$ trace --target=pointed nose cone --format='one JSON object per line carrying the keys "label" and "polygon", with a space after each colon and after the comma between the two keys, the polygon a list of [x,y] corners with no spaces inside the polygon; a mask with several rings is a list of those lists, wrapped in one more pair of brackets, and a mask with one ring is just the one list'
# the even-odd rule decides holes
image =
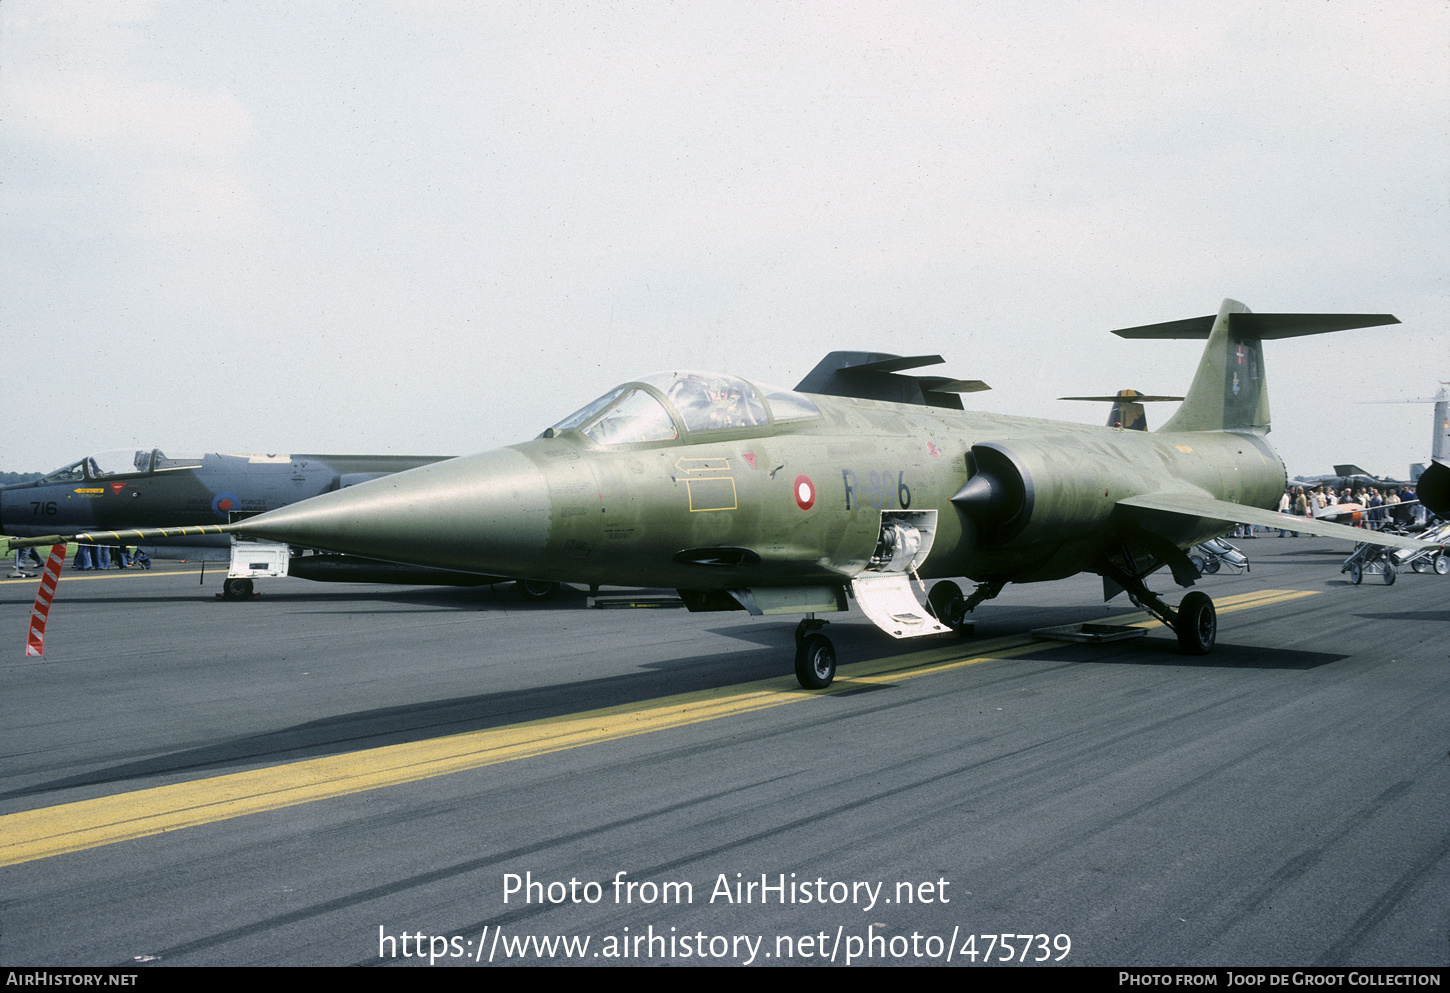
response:
{"label": "pointed nose cone", "polygon": [[1011,515],[1015,508],[1010,487],[988,472],[978,472],[954,495],[950,498],[952,503],[960,507],[973,517],[988,523],[999,523]]}
{"label": "pointed nose cone", "polygon": [[534,575],[549,533],[550,503],[546,479],[531,460],[516,450],[508,448],[419,467],[309,499],[248,519],[235,529],[243,534],[286,543],[410,564],[500,575]]}

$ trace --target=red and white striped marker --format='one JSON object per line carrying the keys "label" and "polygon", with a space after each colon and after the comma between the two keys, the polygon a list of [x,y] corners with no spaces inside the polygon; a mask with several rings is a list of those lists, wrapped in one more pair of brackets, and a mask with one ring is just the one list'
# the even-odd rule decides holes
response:
{"label": "red and white striped marker", "polygon": [[42,573],[33,608],[26,648],[26,657],[37,657],[43,655],[43,645],[46,624],[50,607],[54,597],[66,555],[66,543],[60,543],[53,546]]}

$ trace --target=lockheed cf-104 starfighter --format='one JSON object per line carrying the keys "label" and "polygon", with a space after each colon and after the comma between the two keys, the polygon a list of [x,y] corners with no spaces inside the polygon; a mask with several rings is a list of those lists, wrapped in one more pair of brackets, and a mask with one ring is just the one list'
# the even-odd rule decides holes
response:
{"label": "lockheed cf-104 starfighter", "polygon": [[[745,610],[755,614],[800,614],[795,664],[802,685],[823,688],[835,675],[835,650],[817,614],[845,610],[851,597],[879,627],[898,638],[948,632],[1007,584],[1050,581],[1085,572],[1101,575],[1106,598],[1122,592],[1174,630],[1183,652],[1207,654],[1216,642],[1216,614],[1209,596],[1194,590],[1172,607],[1146,585],[1149,576],[1164,565],[1182,587],[1199,578],[1186,550],[1243,522],[1402,547],[1420,547],[1418,541],[1274,513],[1287,480],[1284,466],[1265,438],[1271,424],[1261,343],[1266,340],[1399,322],[1390,315],[1255,314],[1231,299],[1215,315],[1117,331],[1126,338],[1207,338],[1204,354],[1183,404],[1159,430],[1150,432],[964,411],[958,394],[987,388],[981,382],[902,374],[940,358],[833,352],[792,391],[715,373],[673,371],[622,384],[526,443],[416,468],[303,501],[217,530],[419,566],[583,583],[676,588],[690,610]],[[945,579],[920,603],[912,583],[963,575],[976,584],[969,596]]]}

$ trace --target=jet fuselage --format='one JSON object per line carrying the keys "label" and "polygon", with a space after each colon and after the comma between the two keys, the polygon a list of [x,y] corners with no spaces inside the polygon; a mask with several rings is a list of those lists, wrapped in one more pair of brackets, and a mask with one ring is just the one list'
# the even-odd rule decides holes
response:
{"label": "jet fuselage", "polygon": [[[1259,507],[1274,506],[1284,487],[1284,467],[1262,438],[1248,431],[1160,434],[850,398],[811,396],[820,416],[747,428],[679,432],[675,439],[619,445],[600,445],[577,430],[559,430],[519,445],[435,464],[366,483],[245,523],[245,533],[345,552],[442,568],[574,582],[704,589],[845,583],[868,567],[881,537],[883,514],[935,510],[934,542],[918,574],[1027,582],[1062,578],[1090,568],[1122,537],[1115,501],[1168,488]],[[1029,477],[1029,514],[1007,529],[983,527],[951,501],[972,475],[969,453],[982,442],[1011,454]],[[1166,521],[1159,532],[1184,548],[1222,532],[1220,521],[1180,517]]]}

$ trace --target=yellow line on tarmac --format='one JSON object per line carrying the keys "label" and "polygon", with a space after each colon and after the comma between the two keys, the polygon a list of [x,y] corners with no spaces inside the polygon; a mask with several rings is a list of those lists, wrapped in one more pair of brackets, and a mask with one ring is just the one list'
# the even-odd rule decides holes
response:
{"label": "yellow line on tarmac", "polygon": [[[391,745],[0,816],[0,867],[246,815],[727,717],[787,704],[816,700],[865,685],[895,682],[1027,653],[1042,646],[1029,637],[1014,636],[966,645],[945,641],[938,647],[842,667],[841,675],[825,693],[800,690],[793,677],[780,677],[414,742]],[[1263,606],[1313,594],[1295,591],[1263,591],[1224,599],[1220,612]]]}

